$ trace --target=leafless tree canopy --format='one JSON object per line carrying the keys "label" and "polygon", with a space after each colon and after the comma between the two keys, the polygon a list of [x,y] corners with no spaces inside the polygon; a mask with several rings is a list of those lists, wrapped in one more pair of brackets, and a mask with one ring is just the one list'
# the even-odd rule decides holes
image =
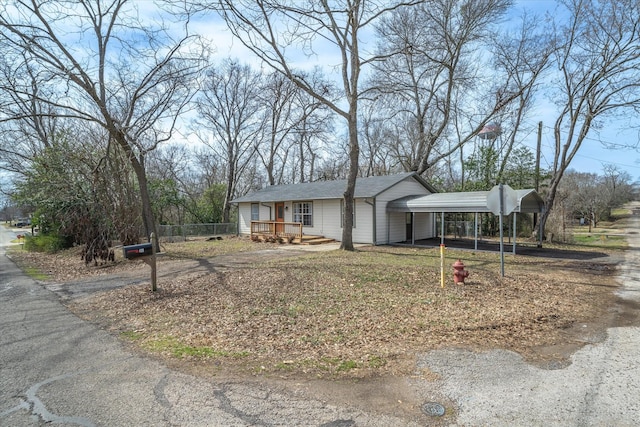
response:
{"label": "leafless tree canopy", "polygon": [[569,17],[568,23],[555,23],[555,32],[552,82],[546,89],[559,109],[554,125],[554,139],[555,145],[551,178],[546,199],[546,211],[541,218],[540,227],[544,229],[548,214],[553,207],[559,186],[565,172],[584,143],[587,136],[602,127],[607,119],[635,111],[640,105],[640,17],[640,4],[634,0],[615,2],[600,2],[593,0],[569,0],[563,2]]}
{"label": "leafless tree canopy", "polygon": [[207,74],[197,101],[197,108],[200,118],[197,122],[198,133],[202,141],[211,148],[224,162],[227,168],[226,179],[227,188],[224,205],[224,223],[229,221],[230,202],[236,190],[236,183],[252,160],[263,128],[259,102],[260,86],[260,74],[249,67],[232,60],[227,60],[218,68],[211,68]]}
{"label": "leafless tree canopy", "polygon": [[[234,35],[267,65],[285,76],[301,89],[346,120],[348,132],[349,162],[348,183],[344,193],[344,223],[341,248],[353,251],[352,235],[353,217],[353,199],[356,178],[359,172],[360,146],[358,139],[358,105],[364,95],[360,88],[362,68],[377,59],[375,53],[368,54],[360,47],[364,32],[383,16],[402,6],[419,3],[412,1],[384,2],[359,0],[353,1],[306,3],[294,1],[234,1],[222,0],[209,5],[220,12]],[[327,82],[306,79],[303,71],[296,67],[295,54],[300,58],[313,56],[322,48],[331,49],[341,60],[335,65],[341,86],[340,97],[336,99]]]}
{"label": "leafless tree canopy", "polygon": [[521,115],[508,126],[512,133],[497,150],[506,151],[505,160],[514,142],[513,138],[532,96],[532,90],[547,63],[549,50],[536,30],[535,22],[524,18],[520,31],[498,34],[496,29],[510,5],[511,1],[463,1],[453,2],[444,0],[430,2],[409,8],[401,8],[380,22],[376,29],[379,35],[379,51],[384,60],[377,63],[370,84],[377,94],[374,103],[385,108],[383,113],[396,129],[397,141],[389,143],[389,148],[405,170],[414,170],[423,175],[444,160],[473,141],[483,126],[492,121],[504,124],[514,113]]}
{"label": "leafless tree canopy", "polygon": [[[526,11],[527,4],[507,0],[201,0],[142,2],[127,0],[13,0],[0,5],[0,169],[32,181],[44,156],[62,153],[72,137],[87,145],[101,137],[100,148],[85,154],[99,172],[125,158],[136,182],[124,178],[140,197],[120,196],[142,206],[140,219],[149,235],[157,221],[233,221],[232,199],[263,186],[345,177],[342,248],[351,250],[355,177],[414,171],[446,190],[486,189],[499,182],[521,185],[542,182],[547,207],[538,225],[543,227],[560,194],[562,179],[585,144],[595,143],[610,119],[624,119],[630,128],[640,106],[639,41],[640,6],[637,1],[558,0],[555,12],[541,18]],[[210,60],[206,38],[189,32],[192,23],[206,19],[222,20],[238,43],[247,48],[259,65],[247,65],[248,58]],[[537,131],[539,102],[549,100],[553,105],[553,151],[547,158],[551,170],[539,172],[532,152],[522,143]],[[488,136],[485,126],[498,124],[502,131]]]}
{"label": "leafless tree canopy", "polygon": [[[178,115],[187,107],[194,90],[193,80],[201,71],[205,57],[203,48],[196,43],[197,38],[186,33],[176,37],[160,22],[145,26],[135,3],[121,0],[43,2],[35,0],[17,0],[2,4],[0,10],[0,43],[6,62],[10,62],[15,73],[17,85],[4,91],[10,96],[2,120],[30,120],[34,128],[42,117],[60,117],[97,123],[106,130],[110,139],[124,150],[136,174],[142,197],[144,223],[148,235],[156,228],[148,194],[144,160],[146,154],[171,137]],[[20,107],[20,103],[42,105],[38,113]]]}

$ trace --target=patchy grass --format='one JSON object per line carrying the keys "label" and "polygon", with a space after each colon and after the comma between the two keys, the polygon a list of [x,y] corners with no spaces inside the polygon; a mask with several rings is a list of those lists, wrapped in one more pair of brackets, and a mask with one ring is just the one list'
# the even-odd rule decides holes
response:
{"label": "patchy grass", "polygon": [[[130,331],[131,324],[136,326],[136,344],[142,349],[170,358],[196,360],[210,373],[235,372],[288,375],[359,377],[383,373],[410,373],[413,354],[447,346],[463,346],[476,349],[498,347],[520,352],[526,357],[536,357],[535,348],[559,343],[566,339],[566,330],[578,322],[587,322],[606,314],[616,285],[613,279],[614,266],[606,263],[506,255],[506,277],[500,277],[499,254],[447,250],[446,288],[440,288],[439,249],[370,247],[354,252],[335,251],[308,253],[297,257],[252,263],[249,267],[195,277],[179,277],[163,283],[159,292],[151,293],[146,284],[118,289],[72,305],[72,309],[88,318],[102,321],[113,331]],[[465,285],[452,285],[450,266],[456,258],[462,258],[471,274]]]}
{"label": "patchy grass", "polygon": [[[247,239],[231,238],[222,240],[164,244],[165,259],[173,263],[205,258],[214,266],[216,256],[234,254],[234,259],[246,259],[239,269],[226,262],[227,268],[193,274],[175,274],[173,278],[163,278],[159,291],[153,294],[146,283],[114,290],[70,303],[70,308],[84,318],[99,323],[143,351],[185,364],[194,364],[199,371],[211,375],[227,373],[350,378],[413,372],[415,354],[442,347],[462,347],[474,349],[507,348],[531,360],[556,359],[566,355],[540,352],[539,348],[572,342],[569,332],[573,326],[591,322],[609,313],[615,287],[615,262],[606,258],[558,259],[506,254],[505,278],[500,275],[500,254],[446,249],[446,288],[440,288],[440,248],[367,247],[355,252],[329,251],[283,257],[273,250],[271,257],[259,256],[254,252],[280,245],[251,242]],[[22,267],[33,266],[59,281],[101,275],[139,268],[139,262],[122,261],[120,253],[115,264],[85,267],[80,258],[78,248],[52,255],[15,252]],[[619,254],[622,240],[614,239],[616,246],[544,245],[560,251]],[[451,264],[461,257],[471,274],[464,285],[453,285]]]}
{"label": "patchy grass", "polygon": [[222,357],[241,358],[249,356],[249,352],[230,352],[222,350],[217,350],[208,346],[197,346],[187,345],[181,342],[178,338],[170,336],[162,337],[156,337],[149,339],[145,339],[140,336],[142,346],[153,352],[163,353],[167,353],[174,357],[181,358],[210,359],[208,358]]}
{"label": "patchy grass", "polygon": [[574,234],[573,239],[575,244],[584,246],[615,249],[626,249],[628,245],[624,236],[616,235],[609,235],[604,233],[602,234]]}
{"label": "patchy grass", "polygon": [[123,331],[121,332],[120,333],[120,337],[127,340],[131,341],[135,341],[139,340],[143,338],[143,334],[140,333],[136,331]]}
{"label": "patchy grass", "polygon": [[586,248],[598,248],[621,249],[626,249],[628,245],[624,236],[620,234],[620,231],[615,222],[610,222],[602,221],[598,223],[598,227],[592,227],[590,231],[588,226],[577,226],[569,229],[572,237],[573,246],[575,246],[579,251],[581,247]]}
{"label": "patchy grass", "polygon": [[48,280],[49,279],[49,275],[45,273],[44,273],[37,268],[31,267],[24,267],[23,270],[28,276],[35,280],[44,281]]}
{"label": "patchy grass", "polygon": [[617,208],[612,210],[611,212],[611,216],[616,219],[621,219],[630,217],[632,213],[631,209],[627,208],[624,208],[620,207],[622,208]]}
{"label": "patchy grass", "polygon": [[32,261],[32,257],[29,256],[29,252],[24,251],[20,246],[15,245],[6,247],[6,252],[9,256],[26,275],[35,280],[42,281],[51,280],[51,275],[45,272],[41,264]]}
{"label": "patchy grass", "polygon": [[229,236],[221,240],[217,240],[195,239],[184,242],[170,243],[165,243],[161,244],[161,248],[168,256],[176,258],[187,258],[191,259],[206,258],[234,253],[241,253],[274,246],[273,244],[265,243],[257,244],[246,238],[233,236]]}

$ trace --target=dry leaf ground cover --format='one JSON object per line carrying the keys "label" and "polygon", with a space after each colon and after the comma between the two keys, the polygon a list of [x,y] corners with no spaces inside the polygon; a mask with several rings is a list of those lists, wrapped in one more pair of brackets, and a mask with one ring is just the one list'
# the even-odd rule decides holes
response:
{"label": "dry leaf ground cover", "polygon": [[[499,254],[447,250],[446,288],[440,287],[439,248],[364,247],[355,252],[336,251],[307,253],[262,260],[250,251],[264,250],[265,244],[230,239],[222,241],[166,244],[167,255],[160,263],[205,257],[215,263],[216,255],[233,253],[250,261],[240,268],[186,273],[161,282],[157,293],[151,293],[148,284],[129,286],[72,302],[70,308],[83,317],[101,324],[141,350],[213,375],[228,373],[321,377],[362,377],[379,374],[411,374],[415,354],[446,346],[480,349],[501,348],[517,351],[530,360],[567,357],[563,354],[538,350],[580,339],[573,334],[574,325],[606,318],[613,302],[615,264],[610,259],[585,261],[506,255],[506,277],[500,277]],[[456,258],[462,258],[471,274],[464,285],[453,285],[450,266]],[[132,263],[121,262],[101,270],[132,268]],[[64,255],[58,255],[55,262],[59,266]]]}

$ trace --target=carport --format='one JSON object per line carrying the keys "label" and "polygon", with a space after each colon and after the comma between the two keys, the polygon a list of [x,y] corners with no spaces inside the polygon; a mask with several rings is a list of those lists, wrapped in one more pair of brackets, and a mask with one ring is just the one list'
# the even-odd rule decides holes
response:
{"label": "carport", "polygon": [[[420,196],[410,196],[388,202],[387,212],[398,212],[411,213],[412,217],[417,213],[441,213],[441,244],[444,244],[445,226],[444,213],[475,213],[474,228],[474,248],[478,250],[478,213],[493,213],[488,199],[491,191],[476,191],[470,192],[436,193]],[[517,213],[541,213],[544,209],[544,201],[534,189],[523,189],[521,190],[514,190],[517,202],[513,214],[513,231],[517,230]],[[515,255],[516,245],[516,236],[513,232],[513,252]],[[413,236],[410,244],[415,245],[415,240]],[[539,240],[540,247],[542,243],[540,233]]]}

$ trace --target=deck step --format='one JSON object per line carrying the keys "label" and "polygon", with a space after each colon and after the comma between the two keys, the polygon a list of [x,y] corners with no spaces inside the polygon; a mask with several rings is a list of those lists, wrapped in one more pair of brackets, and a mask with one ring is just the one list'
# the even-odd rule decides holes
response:
{"label": "deck step", "polygon": [[331,243],[335,242],[335,239],[325,238],[315,238],[317,239],[313,239],[307,240],[302,242],[302,244],[309,245],[317,245],[322,244]]}
{"label": "deck step", "polygon": [[291,242],[295,244],[308,245],[316,245],[328,243],[335,242],[335,239],[325,238],[324,236],[310,235],[303,235],[301,239],[296,238]]}

